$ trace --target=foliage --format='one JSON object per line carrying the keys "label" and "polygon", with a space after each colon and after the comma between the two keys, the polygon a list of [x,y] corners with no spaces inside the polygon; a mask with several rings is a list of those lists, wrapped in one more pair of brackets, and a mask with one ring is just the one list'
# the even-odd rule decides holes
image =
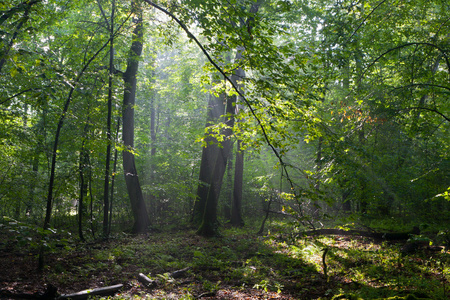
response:
{"label": "foliage", "polygon": [[[121,77],[128,61],[133,28],[132,8],[128,1],[25,1],[7,0],[0,3],[0,201],[1,231],[9,233],[0,247],[34,255],[41,244],[64,258],[66,247],[88,255],[71,267],[58,260],[47,273],[61,283],[73,275],[85,278],[112,270],[117,279],[133,265],[140,265],[141,271],[166,282],[172,289],[180,285],[166,276],[168,271],[190,266],[196,271],[189,275],[198,283],[185,288],[183,297],[192,298],[200,291],[217,292],[223,285],[266,293],[299,292],[300,297],[314,291],[322,282],[321,248],[329,247],[329,291],[320,290],[316,297],[333,298],[444,297],[449,272],[445,255],[420,253],[409,257],[399,257],[398,245],[378,244],[363,240],[351,241],[338,238],[298,239],[306,228],[361,226],[398,232],[419,225],[422,231],[410,241],[449,245],[450,210],[449,75],[449,4],[439,0],[396,1],[258,0],[157,1],[163,10],[145,9],[145,43],[137,80],[135,138],[133,150],[123,146],[121,124],[123,83]],[[196,196],[202,149],[212,136],[218,142],[239,140],[245,153],[242,209],[245,223],[260,229],[261,220],[266,217],[268,237],[259,239],[231,232],[222,239],[198,240],[171,232],[188,227]],[[129,238],[124,233],[130,225],[131,212],[123,174],[120,151],[131,151],[136,157],[136,164],[147,207],[153,222],[149,239]],[[89,242],[96,241],[102,218],[107,144],[118,151],[112,194],[112,234],[118,238],[117,245],[104,244],[96,250],[87,244],[73,245],[69,234],[79,227]],[[217,119],[236,118],[233,127],[219,121],[204,130],[209,96],[236,97],[236,115],[229,114]],[[234,170],[231,164],[218,202],[220,226],[227,227]],[[48,229],[40,229],[46,206],[47,191],[53,183],[52,221]],[[107,135],[107,92],[112,92],[113,137]],[[114,39],[114,70],[108,70],[108,46]],[[162,244],[157,238],[166,238],[160,231],[169,229],[174,238]],[[55,182],[51,182],[52,156],[56,155]],[[224,80],[235,76],[238,69],[246,74],[236,82]],[[426,278],[427,288],[418,278]],[[229,138],[222,132],[232,130]],[[57,153],[52,153],[57,140]]]}
{"label": "foliage", "polygon": [[70,233],[62,229],[49,228],[44,230],[42,227],[31,225],[25,222],[18,222],[18,221],[8,217],[3,217],[0,224],[1,231],[4,236],[3,242],[5,247],[9,248],[14,251],[19,252],[26,248],[29,251],[36,251],[42,246],[47,250],[56,253],[58,248],[64,248],[69,249],[69,244],[73,241]]}

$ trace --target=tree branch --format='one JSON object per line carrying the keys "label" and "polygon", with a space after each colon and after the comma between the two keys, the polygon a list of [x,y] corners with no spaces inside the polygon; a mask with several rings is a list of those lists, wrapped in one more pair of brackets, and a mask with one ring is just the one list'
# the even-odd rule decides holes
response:
{"label": "tree branch", "polygon": [[364,18],[360,24],[351,35],[347,40],[347,44],[351,39],[357,32],[362,26],[365,22],[375,11],[380,6],[385,2],[388,0],[383,0]]}
{"label": "tree branch", "polygon": [[412,43],[408,43],[401,45],[397,46],[388,50],[383,53],[367,66],[360,76],[358,80],[359,84],[360,83],[366,72],[369,69],[382,58],[387,54],[393,51],[410,46],[420,45],[429,46],[435,48],[439,51],[440,51],[442,55],[445,59],[449,75],[450,77],[450,62],[448,57],[446,53],[443,49],[436,45],[432,43],[424,42],[410,42]]}
{"label": "tree branch", "polygon": [[27,92],[33,91],[37,91],[42,89],[45,88],[51,87],[51,85],[50,85],[39,88],[31,88],[27,89],[15,94],[14,95],[7,98],[1,101],[0,104],[1,105],[12,99],[21,95]]}
{"label": "tree branch", "polygon": [[450,87],[439,85],[427,83],[415,83],[413,84],[406,85],[404,86],[396,87],[391,90],[391,92],[399,89],[403,89],[411,87],[435,87],[443,89],[450,91]]}
{"label": "tree branch", "polygon": [[107,26],[108,31],[111,31],[111,27],[107,17],[100,2],[100,0],[97,0],[97,3],[103,17]]}
{"label": "tree branch", "polygon": [[441,116],[448,122],[450,122],[450,118],[445,115],[437,110],[432,108],[424,107],[411,107],[408,109],[418,109],[430,111],[435,113]]}

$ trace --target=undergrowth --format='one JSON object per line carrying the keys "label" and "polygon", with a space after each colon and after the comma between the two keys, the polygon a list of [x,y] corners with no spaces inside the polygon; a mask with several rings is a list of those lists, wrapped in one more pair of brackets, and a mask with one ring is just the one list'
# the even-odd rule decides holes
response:
{"label": "undergrowth", "polygon": [[[138,236],[118,234],[108,240],[88,243],[68,243],[52,252],[42,278],[58,287],[61,293],[74,292],[78,290],[121,283],[125,285],[122,293],[111,299],[195,299],[201,297],[232,299],[245,296],[257,299],[271,296],[283,299],[385,299],[396,297],[391,299],[445,299],[449,296],[448,285],[450,274],[448,252],[431,253],[423,249],[410,255],[402,255],[400,251],[401,244],[374,241],[368,238],[348,237],[294,237],[273,230],[264,236],[257,236],[246,229],[225,229],[221,238],[205,239],[195,235],[194,231],[165,232]],[[5,242],[0,251],[22,252],[29,251],[29,260],[35,259],[34,244],[30,244],[27,250],[22,240],[16,238]],[[155,288],[147,288],[136,281],[140,272],[159,283]],[[190,268],[182,278],[171,278],[170,273],[185,268]],[[324,275],[324,258],[327,268],[327,276]],[[325,258],[324,249],[328,249]]]}

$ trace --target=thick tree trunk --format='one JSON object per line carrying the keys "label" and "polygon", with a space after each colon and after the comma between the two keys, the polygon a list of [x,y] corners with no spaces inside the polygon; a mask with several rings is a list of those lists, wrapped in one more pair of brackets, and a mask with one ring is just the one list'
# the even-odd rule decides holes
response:
{"label": "thick tree trunk", "polygon": [[136,14],[134,21],[136,26],[133,32],[133,37],[127,64],[127,68],[123,76],[124,84],[123,113],[123,140],[124,144],[127,149],[123,151],[123,165],[126,183],[134,218],[133,233],[145,233],[150,223],[139,180],[135,164],[134,155],[132,151],[134,146],[134,110],[136,89],[137,75],[139,63],[138,59],[142,51],[143,28],[142,15],[142,10],[139,4],[132,0],[132,8]]}
{"label": "thick tree trunk", "polygon": [[216,160],[212,174],[212,180],[208,192],[201,224],[197,232],[199,235],[206,236],[213,236],[217,235],[218,224],[217,223],[217,208],[218,200],[220,193],[222,183],[227,161],[225,152],[229,147],[223,144],[223,148],[219,148],[219,152]]}
{"label": "thick tree trunk", "polygon": [[[209,167],[212,167],[212,172],[209,179],[204,180],[200,180],[198,197],[199,195],[198,204],[201,208],[196,211],[194,207],[194,221],[197,217],[195,212],[202,212],[202,204],[204,207],[202,221],[197,233],[204,236],[212,236],[217,234],[217,208],[218,200],[229,154],[231,149],[231,136],[233,131],[235,110],[237,97],[233,96],[227,98],[226,115],[225,123],[228,127],[223,131],[224,139],[220,147],[215,149],[218,154],[214,161],[214,154],[210,154],[211,158],[208,163]],[[239,79],[243,78],[244,72],[239,68],[231,79],[236,84]],[[245,22],[241,22],[240,26],[245,26],[250,32],[254,18],[250,18]],[[262,1],[258,1],[250,7],[250,13],[256,13]],[[245,48],[239,48],[236,53],[235,62],[239,62],[242,58],[242,52]],[[202,170],[202,165],[201,168],[201,176],[208,176],[208,170]],[[207,158],[202,155],[202,161],[201,165],[205,163]],[[207,184],[202,185],[203,182],[207,183],[210,182],[209,189]],[[203,202],[206,194],[207,192],[206,202]],[[204,154],[206,152],[204,148]]]}
{"label": "thick tree trunk", "polygon": [[[193,225],[198,226],[201,224],[204,213],[209,190],[212,183],[212,173],[219,150],[216,139],[208,135],[205,139],[206,145],[202,150],[202,156],[200,168],[199,181],[197,192],[197,198],[195,199],[192,220]],[[225,109],[223,95],[219,97],[215,97],[211,95],[208,103],[206,129],[207,128],[217,123],[219,119],[223,114]]]}
{"label": "thick tree trunk", "polygon": [[228,97],[227,102],[226,111],[227,117],[225,123],[228,127],[223,131],[224,140],[218,148],[218,154],[216,158],[211,176],[211,183],[208,192],[201,225],[197,232],[199,235],[206,236],[214,236],[218,234],[217,227],[218,229],[217,218],[217,210],[218,202],[224,175],[226,169],[227,161],[231,147],[231,141],[232,129],[234,125],[234,109],[236,97]]}

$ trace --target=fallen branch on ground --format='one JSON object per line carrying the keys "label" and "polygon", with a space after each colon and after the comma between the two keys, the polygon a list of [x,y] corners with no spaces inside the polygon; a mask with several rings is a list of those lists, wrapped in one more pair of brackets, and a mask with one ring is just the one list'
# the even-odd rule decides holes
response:
{"label": "fallen branch on ground", "polygon": [[405,240],[409,239],[412,234],[420,234],[419,230],[416,226],[413,230],[406,232],[378,232],[372,231],[354,230],[332,229],[320,229],[308,231],[303,232],[302,235],[305,236],[330,235],[357,236],[366,237],[391,241],[394,240]]}
{"label": "fallen branch on ground", "polygon": [[[142,273],[139,273],[138,277],[138,281],[147,287],[152,288],[158,285],[160,281],[151,279]],[[183,277],[190,268],[191,267],[188,267],[183,269],[177,270],[171,273],[168,273],[168,277],[175,279],[178,278]]]}
{"label": "fallen branch on ground", "polygon": [[62,295],[55,299],[58,299],[56,300],[69,299],[75,300],[84,299],[88,299],[88,297],[93,296],[109,296],[113,295],[121,289],[122,289],[123,285],[124,284],[116,284],[118,285],[109,286],[100,288],[84,290],[73,294],[68,294]]}
{"label": "fallen branch on ground", "polygon": [[139,273],[138,277],[138,281],[144,285],[144,286],[149,287],[155,287],[158,283],[158,281],[157,280],[153,280],[148,277],[142,273]]}
{"label": "fallen branch on ground", "polygon": [[60,300],[69,299],[74,300],[87,299],[91,296],[108,296],[113,295],[122,289],[123,285],[121,284],[99,288],[84,290],[76,293],[70,294],[64,294],[58,296],[57,288],[50,284],[49,284],[43,294],[38,292],[33,294],[27,293],[13,293],[9,291],[0,291],[0,298],[17,299],[28,299],[51,300]]}

